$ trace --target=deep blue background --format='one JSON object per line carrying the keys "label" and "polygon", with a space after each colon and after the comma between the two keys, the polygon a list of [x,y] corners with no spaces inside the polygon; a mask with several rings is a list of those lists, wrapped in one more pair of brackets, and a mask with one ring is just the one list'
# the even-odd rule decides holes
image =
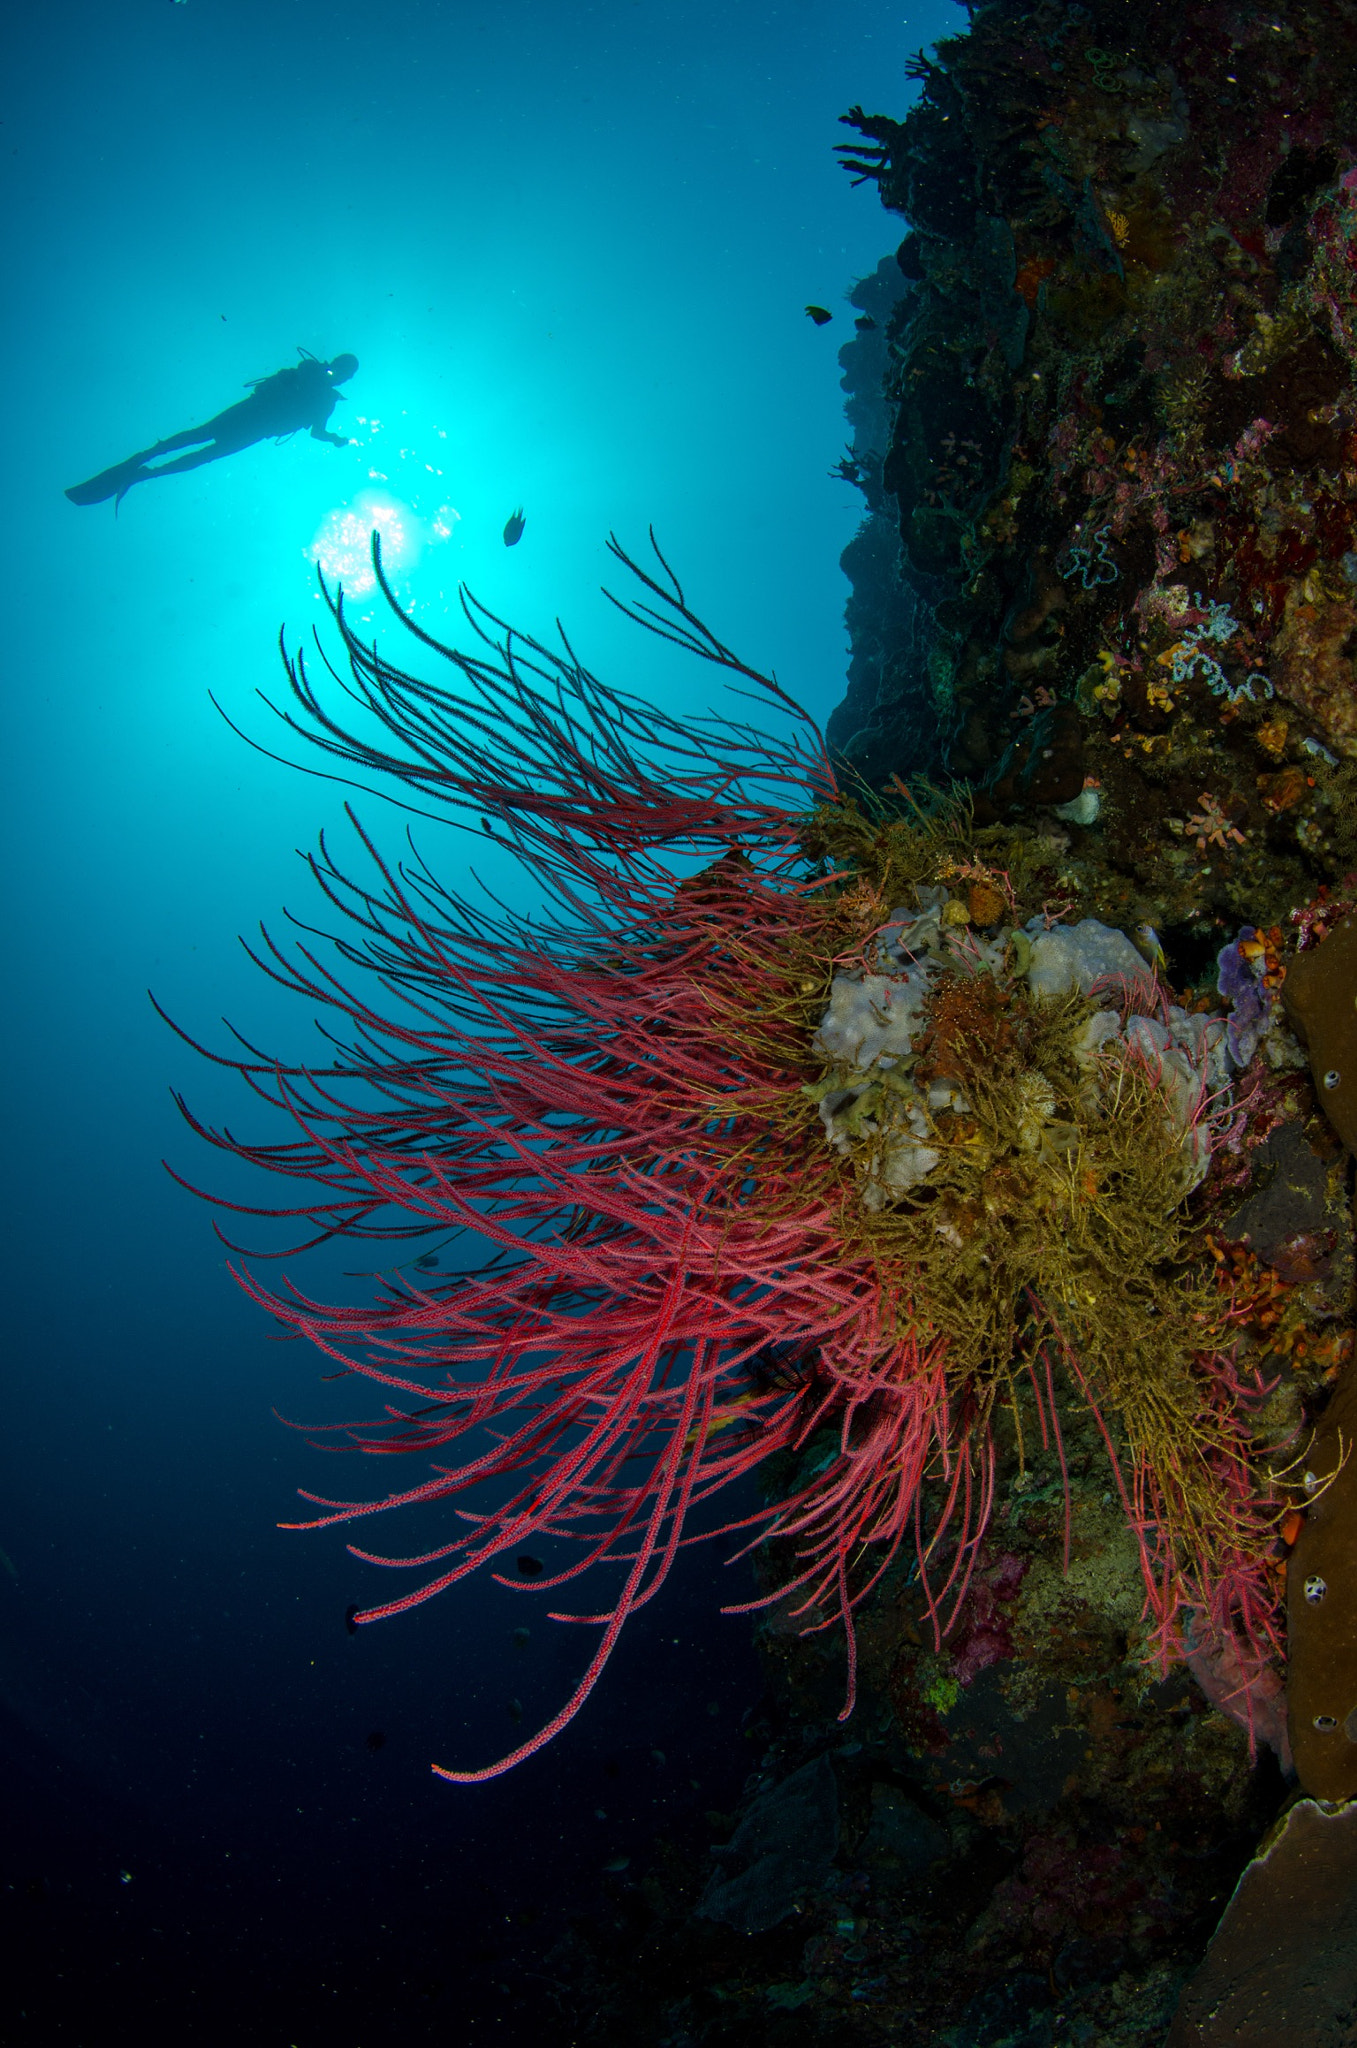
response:
{"label": "deep blue background", "polygon": [[[4,797],[4,1426],[0,1455],[0,1764],[6,2041],[239,2040],[302,2044],[532,2037],[533,1975],[569,1907],[595,1907],[619,1854],[641,1875],[655,1834],[732,1802],[753,1759],[738,1730],[760,1684],[745,1623],[713,1617],[733,1583],[700,1554],[632,1627],[585,1716],[546,1754],[488,1788],[446,1787],[427,1765],[485,1761],[558,1701],[589,1645],[510,1593],[481,1587],[350,1639],[343,1609],[387,1589],[331,1535],[281,1535],[297,1486],[334,1474],[272,1415],[324,1413],[316,1360],[282,1345],[230,1282],[206,1212],[163,1175],[161,1158],[210,1177],[167,1092],[180,1085],[205,1117],[249,1126],[241,1095],[164,1030],[144,991],[209,1037],[224,1014],[287,1056],[312,1050],[311,1020],[266,987],[234,942],[262,916],[315,911],[295,852],[339,815],[340,792],[252,755],[208,702],[262,733],[280,623],[299,633],[318,617],[309,551],[369,491],[414,539],[400,582],[422,623],[438,631],[460,580],[530,629],[562,616],[594,667],[687,711],[707,707],[711,678],[666,663],[598,599],[608,528],[638,547],[651,520],[711,625],[823,718],[842,693],[846,659],[838,556],[861,512],[855,493],[826,476],[845,443],[835,351],[853,331],[845,294],[896,239],[870,187],[855,192],[830,155],[849,103],[903,110],[906,54],[963,19],[942,0],[904,12],[869,0],[358,5],[356,0],[54,0],[10,18],[0,148],[6,178]],[[361,445],[341,452],[301,439],[134,491],[123,507],[72,508],[62,487],[228,404],[302,346],[361,358],[340,419]],[[460,882],[466,843],[429,827],[423,849]],[[520,502],[528,531],[511,553],[499,534]],[[302,1277],[317,1289],[349,1259],[314,1260]],[[808,299],[836,311],[820,331],[801,312]]]}

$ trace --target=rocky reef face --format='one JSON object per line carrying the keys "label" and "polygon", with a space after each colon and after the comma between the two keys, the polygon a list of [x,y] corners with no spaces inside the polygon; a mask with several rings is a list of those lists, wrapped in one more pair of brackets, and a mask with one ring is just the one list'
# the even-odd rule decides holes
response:
{"label": "rocky reef face", "polygon": [[913,590],[898,574],[899,543],[894,503],[883,487],[883,467],[894,429],[895,405],[888,395],[895,335],[912,288],[892,256],[853,288],[850,301],[859,309],[854,338],[839,353],[846,418],[852,435],[848,449],[834,475],[862,490],[868,512],[840,561],[851,587],[846,619],[851,644],[846,696],[828,722],[829,744],[851,757],[868,780],[885,780],[899,761],[927,759],[930,747],[925,706],[912,682],[923,653],[916,635],[917,607]]}
{"label": "rocky reef face", "polygon": [[[614,1927],[580,1933],[571,1958],[577,2038],[682,2047],[943,2042],[950,2048],[1153,2048],[1354,2038],[1349,1895],[1357,1780],[1357,1491],[1352,1162],[1357,1092],[1357,219],[1357,0],[1287,0],[1271,10],[1210,0],[978,0],[968,30],[916,61],[917,100],[906,114],[852,111],[844,163],[908,229],[895,254],[857,288],[858,335],[842,357],[854,443],[840,472],[864,491],[867,519],[846,554],[853,666],[828,738],[861,795],[862,863],[902,803],[950,805],[964,841],[893,916],[936,919],[941,937],[1036,987],[1029,953],[1089,930],[1159,977],[1165,1050],[1209,1039],[1240,1109],[1231,1134],[1181,1194],[1181,1247],[1154,1269],[1202,1274],[1222,1291],[1258,1398],[1248,1421],[1259,1498],[1275,1510],[1259,1566],[1286,1652],[1241,1664],[1237,1646],[1189,1622],[1167,1666],[1146,1665],[1144,1584],[1093,1416],[1049,1440],[1026,1393],[1015,1396],[984,1547],[954,1626],[938,1639],[909,1557],[893,1563],[860,1612],[858,1710],[840,1725],[841,1650],[779,1604],[761,1625],[769,1693],[747,1729],[754,1767],[740,1813],[710,1816],[716,1859],[674,1853],[616,1903]],[[926,1200],[954,1091],[912,1069],[919,1033],[941,1031],[927,948],[913,945],[877,974],[835,991],[821,1028],[820,1116],[873,1217]],[[966,1215],[993,1216],[991,1174]]]}
{"label": "rocky reef face", "polygon": [[982,818],[1039,814],[1096,791],[1073,835],[1089,911],[1121,920],[1146,915],[1188,955],[1232,916],[1268,925],[1357,860],[1357,454],[1354,445],[1357,82],[1343,53],[1354,23],[1349,8],[991,4],[974,9],[971,31],[919,61],[920,97],[904,120],[855,109],[847,162],[911,228],[895,259],[911,287],[889,315],[883,392],[893,415],[872,520],[894,513],[898,583],[913,599],[911,630],[873,702],[851,691],[832,737],[867,778],[947,772],[974,786]]}

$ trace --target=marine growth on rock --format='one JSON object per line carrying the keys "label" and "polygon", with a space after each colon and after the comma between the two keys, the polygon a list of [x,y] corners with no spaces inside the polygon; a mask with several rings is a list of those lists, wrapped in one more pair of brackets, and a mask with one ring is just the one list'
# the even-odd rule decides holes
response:
{"label": "marine growth on rock", "polygon": [[[440,1773],[463,1782],[493,1775],[549,1740],[590,1694],[629,1615],[658,1593],[679,1545],[711,1525],[708,1503],[757,1466],[780,1473],[764,1506],[731,1526],[782,1562],[759,1606],[780,1603],[802,1631],[841,1631],[853,1709],[856,1612],[903,1551],[939,1643],[962,1609],[992,1514],[999,1435],[1029,1427],[1060,1455],[1070,1408],[1093,1415],[1142,1564],[1147,1657],[1180,1655],[1188,1623],[1256,1671],[1278,1650],[1268,1552],[1287,1499],[1285,1474],[1250,1420],[1271,1389],[1240,1343],[1246,1312],[1209,1260],[1191,1208],[1242,1146],[1248,1111],[1225,1052],[1226,1022],[1176,1004],[1123,933],[1040,900],[1043,851],[1002,828],[979,830],[963,793],[845,793],[813,727],[698,621],[662,559],[647,571],[614,549],[642,586],[633,616],[760,695],[784,739],[729,720],[681,721],[601,684],[572,655],[507,631],[467,601],[486,651],[445,648],[454,688],[407,676],[357,637],[334,602],[355,701],[344,723],[296,659],[290,717],[359,780],[391,777],[415,810],[464,816],[516,855],[551,909],[522,921],[466,901],[422,850],[395,867],[359,832],[371,876],[349,878],[324,844],[311,869],[341,925],[327,963],[312,944],[263,956],[272,978],[334,1011],[334,1061],[318,1069],[239,1054],[229,1060],[296,1128],[281,1143],[202,1133],[234,1156],[302,1185],[294,1201],[249,1212],[299,1220],[304,1238],[405,1239],[413,1248],[364,1305],[327,1305],[242,1267],[246,1290],[336,1368],[384,1393],[386,1417],[328,1431],[373,1459],[414,1459],[421,1471],[393,1493],[313,1500],[311,1527],[358,1525],[406,1507],[447,1506],[446,1539],[413,1555],[352,1549],[415,1582],[352,1616],[357,1627],[400,1613],[484,1569],[600,1633],[576,1689],[557,1714],[502,1760]],[[432,1233],[480,1239],[485,1257],[445,1272],[412,1253]],[[547,1567],[525,1587],[508,1566],[527,1546]],[[558,1604],[586,1572],[598,1588],[582,1609]]]}

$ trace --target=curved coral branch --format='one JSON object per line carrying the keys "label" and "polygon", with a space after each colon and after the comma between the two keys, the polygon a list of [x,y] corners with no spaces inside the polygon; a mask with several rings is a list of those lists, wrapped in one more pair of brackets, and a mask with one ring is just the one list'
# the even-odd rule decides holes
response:
{"label": "curved coral branch", "polygon": [[[697,619],[657,547],[654,574],[611,545],[644,594],[620,610],[753,693],[790,725],[783,739],[723,717],[682,720],[598,681],[573,654],[514,631],[463,595],[476,650],[449,648],[398,612],[373,540],[380,584],[403,624],[450,669],[444,685],[406,674],[356,636],[338,593],[330,604],[347,660],[344,718],[320,697],[300,654],[287,662],[293,700],[277,714],[357,782],[390,789],[416,813],[475,819],[518,859],[550,908],[529,920],[458,894],[417,850],[392,861],[349,813],[364,863],[360,880],[322,843],[309,869],[339,930],[263,937],[253,956],[266,976],[328,1017],[326,1064],[284,1064],[249,1044],[212,1054],[287,1122],[285,1137],[252,1141],[188,1118],[207,1143],[296,1187],[295,1200],[222,1207],[302,1225],[304,1242],[467,1233],[486,1253],[474,1271],[388,1271],[364,1304],[327,1304],[242,1264],[239,1282],[284,1328],[384,1398],[377,1419],[314,1431],[329,1446],[426,1461],[427,1477],[374,1499],[303,1495],[319,1512],[289,1527],[351,1526],[417,1504],[451,1511],[448,1535],[415,1556],[350,1546],[366,1563],[418,1574],[415,1584],[355,1616],[364,1625],[427,1601],[534,1542],[550,1552],[538,1591],[610,1585],[554,1617],[603,1631],[567,1704],[508,1758],[448,1778],[479,1782],[533,1753],[580,1710],[629,1616],[658,1593],[681,1546],[721,1532],[773,1547],[782,1583],[733,1612],[780,1602],[806,1631],[842,1627],[854,1703],[856,1610],[909,1544],[938,1642],[964,1603],[995,1495],[995,1414],[1029,1378],[1041,1432],[1067,1471],[1050,1360],[1056,1354],[1102,1430],[1145,1563],[1148,1610],[1165,1650],[1189,1607],[1258,1658],[1272,1641],[1255,1555],[1270,1513],[1254,1496],[1227,1322],[1174,1282],[1179,1202],[1233,1114],[1171,1040],[1165,992],[1129,982],[1086,1048],[1096,998],[1037,999],[1020,985],[1016,886],[977,862],[963,800],[841,796],[818,733],[772,681],[747,667]],[[963,879],[990,916],[1015,915],[1011,946],[896,906],[939,875]],[[927,984],[918,1075],[861,1050]],[[709,1530],[711,1503],[778,1453],[788,1453],[782,1495]],[[927,970],[912,953],[881,975],[889,935],[933,919]],[[850,1062],[826,1047],[837,1015],[859,1017]]]}
{"label": "curved coral branch", "polygon": [[[294,705],[279,715],[362,779],[395,778],[405,791],[488,818],[555,906],[532,925],[467,904],[419,858],[394,867],[352,819],[373,880],[354,881],[323,845],[311,872],[345,924],[327,956],[305,936],[286,949],[266,933],[255,958],[272,980],[330,1013],[334,1060],[320,1069],[214,1052],[291,1121],[292,1137],[262,1144],[189,1120],[210,1144],[305,1188],[296,1204],[224,1204],[243,1213],[304,1219],[308,1240],[464,1227],[493,1255],[480,1272],[385,1279],[368,1306],[328,1306],[240,1267],[240,1284],[281,1322],[348,1371],[417,1404],[345,1433],[370,1455],[463,1452],[422,1483],[375,1500],[319,1500],[310,1527],[350,1523],[413,1504],[507,1495],[464,1516],[463,1532],[419,1559],[357,1556],[430,1573],[413,1589],[355,1617],[367,1623],[428,1599],[535,1538],[575,1551],[544,1583],[561,1588],[597,1565],[624,1569],[623,1588],[601,1614],[604,1636],[570,1702],[530,1742],[474,1778],[507,1768],[562,1727],[591,1691],[626,1618],[663,1583],[693,1510],[779,1449],[804,1439],[826,1406],[841,1419],[841,1459],[802,1499],[752,1517],[810,1545],[809,1602],[831,1593],[844,1620],[869,1581],[855,1564],[863,1545],[898,1541],[940,1420],[935,1394],[915,1392],[861,1434],[854,1418],[903,1374],[892,1332],[864,1340],[882,1311],[871,1253],[846,1254],[834,1157],[806,1139],[817,1113],[804,1095],[818,987],[805,965],[837,950],[823,867],[800,850],[799,818],[835,791],[815,728],[696,619],[657,549],[660,577],[638,569],[645,601],[621,609],[793,714],[791,739],[779,743],[732,719],[681,720],[597,681],[573,655],[512,631],[465,597],[464,612],[487,653],[452,650],[404,622],[452,667],[454,690],[408,676],[355,636],[337,596],[331,605],[349,663],[350,725],[322,704],[300,655],[288,664]],[[756,1362],[770,1355],[816,1360],[813,1368],[761,1384]],[[908,1460],[888,1476],[890,1446],[913,1433]]]}

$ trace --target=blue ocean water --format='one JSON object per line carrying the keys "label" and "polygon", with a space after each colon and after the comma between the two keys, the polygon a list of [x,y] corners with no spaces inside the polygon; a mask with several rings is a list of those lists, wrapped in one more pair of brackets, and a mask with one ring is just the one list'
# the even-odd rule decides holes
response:
{"label": "blue ocean water", "polygon": [[[485,1763],[560,1702],[589,1645],[507,1591],[478,1586],[353,1638],[344,1609],[381,1591],[336,1534],[280,1534],[299,1486],[333,1483],[322,1456],[275,1419],[336,1413],[303,1346],[282,1344],[231,1282],[210,1214],[162,1170],[225,1184],[177,1115],[175,1087],[205,1121],[249,1127],[241,1086],[172,1037],[146,998],[218,1046],[224,1018],[287,1057],[315,1051],[312,1021],[254,970],[235,937],[317,909],[298,851],[341,822],[343,792],[251,751],[231,725],[272,746],[280,626],[294,643],[320,621],[315,557],[343,569],[361,615],[362,532],[382,525],[402,596],[428,631],[455,630],[457,584],[534,632],[560,617],[600,673],[687,712],[706,709],[713,685],[639,639],[600,598],[609,529],[638,550],[652,522],[699,612],[822,719],[844,691],[842,550],[862,513],[856,493],[826,475],[845,443],[836,352],[853,330],[845,294],[898,239],[870,187],[855,192],[830,155],[850,103],[903,111],[907,54],[962,22],[951,5],[653,3],[359,6],[350,0],[77,0],[11,18],[3,123],[8,291],[4,870],[11,960],[5,1004],[5,1425],[0,1446],[0,1712],[5,2040],[42,2042],[540,2040],[543,1960],[569,1909],[607,1911],[609,1862],[641,1871],[656,1839],[733,1802],[752,1759],[740,1727],[760,1696],[747,1623],[715,1615],[735,1583],[700,1553],[631,1627],[595,1700],[552,1749],[487,1787],[444,1786],[428,1765]],[[72,506],[63,489],[232,403],[299,350],[360,359],[334,420],[356,443],[340,450],[300,436],[133,489],[122,505]],[[429,826],[421,849],[459,881],[467,843]],[[362,1260],[324,1252],[298,1272],[319,1293]],[[358,801],[377,833],[400,831],[393,812]],[[506,549],[504,522],[522,505],[524,538]]]}

